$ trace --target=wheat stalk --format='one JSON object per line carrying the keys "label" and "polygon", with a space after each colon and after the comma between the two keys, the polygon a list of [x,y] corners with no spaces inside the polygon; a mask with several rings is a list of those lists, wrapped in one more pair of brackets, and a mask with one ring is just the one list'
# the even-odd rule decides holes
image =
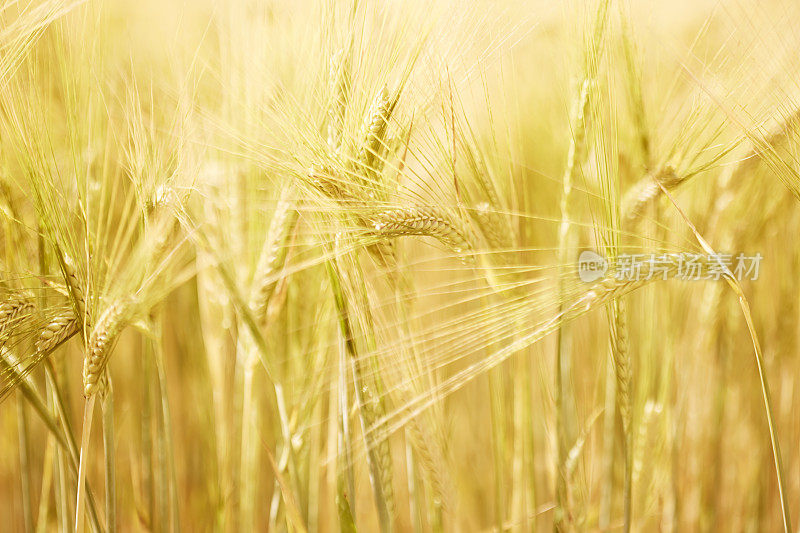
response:
{"label": "wheat stalk", "polygon": [[332,260],[326,264],[337,313],[340,333],[346,353],[350,360],[359,417],[367,451],[367,461],[372,488],[382,532],[391,531],[394,513],[394,492],[392,480],[392,463],[388,439],[377,437],[371,429],[385,414],[380,395],[375,394],[371,385],[378,386],[377,379],[370,383],[367,372],[363,369],[364,364],[360,357],[356,343],[354,327],[349,305],[345,297],[340,269]]}
{"label": "wheat stalk", "polygon": [[[587,71],[587,75],[581,84],[577,97],[573,105],[571,124],[572,135],[570,139],[566,165],[562,180],[562,190],[560,204],[561,219],[558,232],[557,264],[559,269],[558,288],[558,300],[562,301],[565,289],[564,272],[568,254],[574,249],[575,236],[572,227],[571,199],[574,182],[588,154],[587,137],[587,116],[590,104],[590,92],[594,81]],[[556,407],[556,457],[557,463],[556,496],[557,503],[554,529],[560,532],[571,519],[568,505],[569,495],[569,485],[565,468],[568,450],[568,442],[572,437],[570,429],[570,419],[567,415],[568,388],[571,377],[571,338],[566,327],[559,327],[556,336],[555,383]]]}

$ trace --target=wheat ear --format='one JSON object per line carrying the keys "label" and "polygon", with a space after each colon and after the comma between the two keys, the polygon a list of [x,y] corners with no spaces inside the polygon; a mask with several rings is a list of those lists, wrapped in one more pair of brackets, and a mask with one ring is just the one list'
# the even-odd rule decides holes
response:
{"label": "wheat ear", "polygon": [[101,391],[104,383],[105,370],[111,349],[119,334],[126,325],[131,309],[130,301],[123,300],[110,306],[100,317],[92,331],[87,346],[83,369],[84,395],[88,398]]}
{"label": "wheat ear", "polygon": [[498,213],[491,203],[487,202],[482,202],[475,207],[470,213],[488,244],[493,249],[507,250],[513,246],[514,238],[514,234],[508,219],[505,215]]}
{"label": "wheat ear", "polygon": [[381,399],[381,395],[372,390],[380,385],[374,380],[369,380],[362,361],[357,358],[352,358],[352,365],[356,397],[359,408],[359,414],[368,454],[372,466],[371,475],[380,491],[382,502],[379,506],[379,513],[386,513],[383,528],[389,531],[392,529],[393,516],[395,514],[392,459],[390,445],[388,438],[378,438],[371,430],[385,415],[386,410]]}
{"label": "wheat ear", "polygon": [[622,301],[617,300],[612,303],[611,310],[612,323],[611,334],[611,348],[617,385],[617,402],[623,424],[623,428],[626,434],[630,431],[631,407],[631,395],[630,391],[631,369],[628,349],[626,309]]}
{"label": "wheat ear", "polygon": [[76,314],[80,320],[84,320],[86,309],[86,302],[85,295],[74,264],[68,257],[64,262],[64,271],[66,284],[75,308]]}
{"label": "wheat ear", "polygon": [[[662,194],[661,185],[669,192],[688,179],[691,175],[677,175],[674,169],[668,165],[657,172],[643,178],[630,189],[623,199],[622,211],[627,221],[632,222],[640,219],[646,208],[657,200]],[[751,139],[752,145],[747,154],[730,174],[723,174],[723,187],[727,186],[727,182],[732,178],[740,177],[745,173],[752,170],[760,162],[762,154],[772,149],[776,145],[785,141],[789,133],[800,121],[800,110],[792,113],[773,130],[765,136],[763,141]]]}
{"label": "wheat ear", "polygon": [[275,278],[285,262],[287,251],[286,242],[296,226],[299,215],[297,210],[293,208],[291,200],[292,188],[290,187],[284,190],[276,207],[258,263],[250,302],[250,306],[258,320],[263,321],[267,315],[269,304],[277,286],[278,282]]}
{"label": "wheat ear", "polygon": [[33,304],[27,298],[15,294],[10,297],[0,305],[0,337],[9,329],[13,328],[18,318],[25,313],[33,309]]}
{"label": "wheat ear", "polygon": [[332,95],[332,102],[328,112],[327,137],[328,147],[333,154],[338,154],[341,149],[341,140],[348,98],[349,86],[349,58],[343,48],[331,56],[329,63],[329,82]]}
{"label": "wheat ear", "polygon": [[55,348],[63,342],[78,332],[80,322],[72,309],[55,316],[41,331],[35,343],[35,348],[38,353],[45,353]]}
{"label": "wheat ear", "polygon": [[417,206],[393,209],[377,215],[373,220],[373,227],[380,237],[394,237],[418,235],[434,237],[447,246],[459,253],[473,249],[472,241],[469,231],[463,227],[447,213],[439,208],[431,206]]}
{"label": "wheat ear", "polygon": [[386,145],[386,137],[388,129],[388,123],[397,100],[390,95],[388,88],[384,86],[374,100],[368,118],[363,127],[363,133],[364,139],[358,154],[358,161],[362,169],[367,172],[377,174],[381,172],[383,165],[382,155]]}
{"label": "wheat ear", "polygon": [[648,207],[657,201],[661,194],[661,184],[670,191],[685,181],[689,177],[678,175],[673,167],[669,166],[665,166],[660,170],[645,177],[635,184],[631,188],[625,195],[623,199],[621,208],[625,221],[629,223],[633,222],[641,218]]}
{"label": "wheat ear", "polygon": [[623,497],[623,529],[629,532],[631,523],[633,439],[632,428],[632,397],[631,393],[632,375],[630,356],[628,348],[626,308],[622,299],[615,299],[610,305],[611,339],[611,351],[616,381],[616,402],[622,421],[625,445],[623,450],[625,459]]}

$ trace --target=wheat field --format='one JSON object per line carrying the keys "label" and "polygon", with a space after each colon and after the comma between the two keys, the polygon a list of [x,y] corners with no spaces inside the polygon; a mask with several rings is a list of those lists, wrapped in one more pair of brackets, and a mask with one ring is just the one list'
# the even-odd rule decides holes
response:
{"label": "wheat field", "polygon": [[0,531],[441,532],[617,531],[797,532],[800,515],[800,173],[800,6],[795,0],[433,0],[193,0],[4,0],[0,13]]}

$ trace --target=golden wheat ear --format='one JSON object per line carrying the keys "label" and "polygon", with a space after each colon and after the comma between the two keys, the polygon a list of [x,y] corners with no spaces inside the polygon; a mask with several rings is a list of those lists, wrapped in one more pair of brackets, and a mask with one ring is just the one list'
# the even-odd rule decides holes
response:
{"label": "golden wheat ear", "polygon": [[392,238],[406,236],[427,236],[435,238],[455,252],[460,253],[473,251],[473,243],[469,230],[447,212],[439,208],[430,206],[415,206],[411,207],[393,209],[381,213],[373,217],[372,224],[376,235],[382,238]]}
{"label": "golden wheat ear", "polygon": [[131,300],[122,300],[111,305],[100,315],[90,334],[87,344],[83,367],[83,387],[84,395],[88,398],[101,391],[102,380],[112,348],[118,336],[127,325],[133,314],[136,304]]}

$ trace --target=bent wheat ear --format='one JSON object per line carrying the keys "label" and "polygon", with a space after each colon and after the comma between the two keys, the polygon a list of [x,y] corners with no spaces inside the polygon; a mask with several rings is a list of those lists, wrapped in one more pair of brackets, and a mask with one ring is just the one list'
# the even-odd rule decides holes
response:
{"label": "bent wheat ear", "polygon": [[317,191],[326,197],[343,205],[355,204],[358,200],[358,196],[350,190],[350,184],[336,176],[340,175],[327,165],[313,165],[309,170],[307,174],[308,183]]}
{"label": "bent wheat ear", "polygon": [[643,178],[632,187],[625,195],[622,201],[622,210],[625,220],[629,222],[634,221],[641,218],[648,206],[652,205],[661,196],[661,189],[660,184],[669,190],[673,189],[684,181],[686,177],[678,176],[675,171],[671,166],[666,166],[654,174],[649,175]]}
{"label": "bent wheat ear", "polygon": [[373,220],[373,226],[378,236],[387,238],[413,235],[434,237],[447,246],[459,253],[473,249],[472,240],[467,229],[463,227],[446,212],[436,207],[428,206],[415,206],[417,207],[400,208],[387,211],[376,216]]}
{"label": "bent wheat ear", "polygon": [[507,249],[513,246],[513,234],[508,219],[503,215],[495,211],[490,203],[483,202],[477,205],[475,209],[470,211],[472,217],[491,248],[496,249]]}
{"label": "bent wheat ear", "polygon": [[101,391],[103,382],[101,378],[106,367],[112,346],[127,323],[132,310],[132,304],[128,301],[121,301],[108,308],[100,317],[89,338],[83,369],[84,396],[88,398]]}
{"label": "bent wheat ear", "polygon": [[73,335],[78,331],[80,322],[73,311],[70,310],[58,315],[49,322],[40,333],[35,344],[36,351],[39,353],[45,353],[53,349]]}
{"label": "bent wheat ear", "polygon": [[33,309],[33,304],[27,298],[15,294],[10,297],[0,305],[0,337],[7,331],[5,330],[13,329],[16,321],[20,316]]}

